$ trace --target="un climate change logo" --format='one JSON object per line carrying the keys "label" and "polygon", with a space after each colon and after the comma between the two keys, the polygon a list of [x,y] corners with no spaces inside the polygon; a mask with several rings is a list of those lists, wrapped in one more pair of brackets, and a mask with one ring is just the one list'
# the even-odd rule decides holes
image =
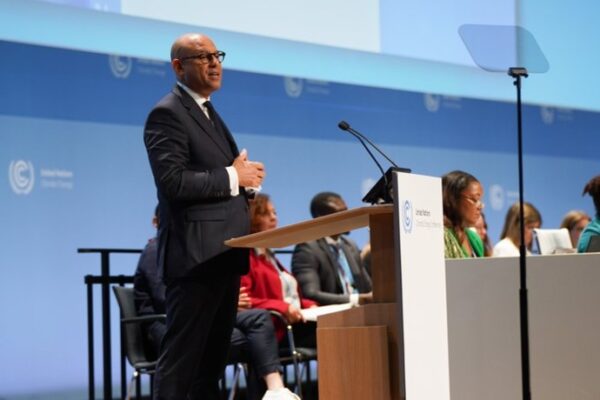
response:
{"label": "un climate change logo", "polygon": [[542,107],[544,106],[540,107],[540,113],[542,121],[547,125],[552,125],[555,119],[555,110],[551,107]]}
{"label": "un climate change logo", "polygon": [[9,182],[13,191],[17,194],[21,195],[21,194],[25,195],[30,193],[34,185],[34,169],[32,164],[30,161],[19,160],[10,162],[8,174]]}
{"label": "un climate change logo", "polygon": [[402,205],[402,223],[403,229],[405,233],[411,233],[413,226],[413,210],[411,201],[407,200],[405,200]]}
{"label": "un climate change logo", "polygon": [[285,91],[288,96],[292,98],[298,98],[301,94],[303,90],[304,83],[303,79],[299,78],[285,77],[284,80],[284,85]]}
{"label": "un climate change logo", "polygon": [[489,199],[493,210],[500,210],[504,207],[505,199],[505,192],[502,186],[497,184],[492,184],[489,189]]}
{"label": "un climate change logo", "polygon": [[109,58],[109,63],[111,71],[115,77],[123,79],[127,78],[130,74],[132,69],[132,60],[130,57],[126,57],[114,55],[110,55]]}
{"label": "un climate change logo", "polygon": [[436,112],[439,110],[441,101],[441,97],[438,95],[428,93],[424,93],[424,104],[426,109],[430,112]]}

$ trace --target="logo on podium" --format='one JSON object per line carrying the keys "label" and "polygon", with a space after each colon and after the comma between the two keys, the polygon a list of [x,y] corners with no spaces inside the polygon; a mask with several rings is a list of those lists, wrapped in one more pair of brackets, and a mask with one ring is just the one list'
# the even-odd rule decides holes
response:
{"label": "logo on podium", "polygon": [[402,223],[403,229],[405,233],[410,233],[412,232],[413,224],[413,210],[411,201],[407,200],[405,200],[402,205]]}

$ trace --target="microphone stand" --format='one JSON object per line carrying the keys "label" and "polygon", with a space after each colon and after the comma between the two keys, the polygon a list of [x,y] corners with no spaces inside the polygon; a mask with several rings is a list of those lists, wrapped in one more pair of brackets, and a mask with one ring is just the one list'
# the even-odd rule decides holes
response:
{"label": "microphone stand", "polygon": [[[351,127],[346,121],[340,121],[338,125],[340,129],[348,132],[358,139],[374,162],[377,166],[383,176],[370,190],[363,198],[362,201],[374,204],[389,203],[393,202],[393,198],[391,191],[390,179],[394,171],[410,173],[410,169],[400,167],[392,160],[377,146],[365,136]],[[374,149],[393,165],[387,172],[384,172],[382,167],[365,142],[369,143]]]}
{"label": "microphone stand", "polygon": [[515,79],[514,82],[517,92],[517,118],[518,140],[518,166],[519,196],[520,250],[519,266],[520,276],[519,302],[520,308],[521,359],[522,377],[522,395],[524,400],[531,400],[530,375],[529,348],[528,315],[528,297],[526,275],[526,248],[524,235],[525,231],[524,221],[523,186],[523,160],[522,137],[522,114],[521,91],[521,77],[528,78],[528,73],[526,68],[518,67],[513,67],[508,69],[508,75]]}

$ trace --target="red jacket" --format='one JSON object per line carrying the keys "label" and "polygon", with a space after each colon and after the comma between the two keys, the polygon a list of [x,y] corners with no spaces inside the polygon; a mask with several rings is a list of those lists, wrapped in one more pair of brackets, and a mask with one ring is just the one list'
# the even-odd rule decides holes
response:
{"label": "red jacket", "polygon": [[[278,261],[275,267],[265,255],[259,255],[253,249],[250,253],[250,264],[249,273],[241,277],[241,285],[247,288],[251,301],[252,308],[258,308],[277,311],[285,316],[289,306],[283,299],[283,291],[279,274],[275,268],[278,268],[286,274],[292,276]],[[275,326],[278,340],[283,338],[285,331],[285,327],[280,323],[278,319],[274,319]],[[300,292],[301,308],[308,308],[319,304],[311,300],[302,298]]]}

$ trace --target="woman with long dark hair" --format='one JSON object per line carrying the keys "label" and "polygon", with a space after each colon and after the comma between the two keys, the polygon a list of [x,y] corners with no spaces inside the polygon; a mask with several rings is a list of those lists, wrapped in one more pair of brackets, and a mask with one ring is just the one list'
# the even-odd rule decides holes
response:
{"label": "woman with long dark hair", "polygon": [[448,173],[442,177],[444,222],[444,241],[446,258],[467,258],[484,256],[484,244],[476,231],[470,228],[475,226],[481,215],[484,204],[482,200],[483,196],[483,188],[479,181],[471,174],[456,170]]}
{"label": "woman with long dark hair", "polygon": [[591,237],[593,236],[600,235],[600,174],[591,179],[584,187],[582,195],[588,194],[592,197],[595,209],[595,217],[585,228],[581,234],[579,240],[577,247],[578,252],[585,252],[588,246]]}

